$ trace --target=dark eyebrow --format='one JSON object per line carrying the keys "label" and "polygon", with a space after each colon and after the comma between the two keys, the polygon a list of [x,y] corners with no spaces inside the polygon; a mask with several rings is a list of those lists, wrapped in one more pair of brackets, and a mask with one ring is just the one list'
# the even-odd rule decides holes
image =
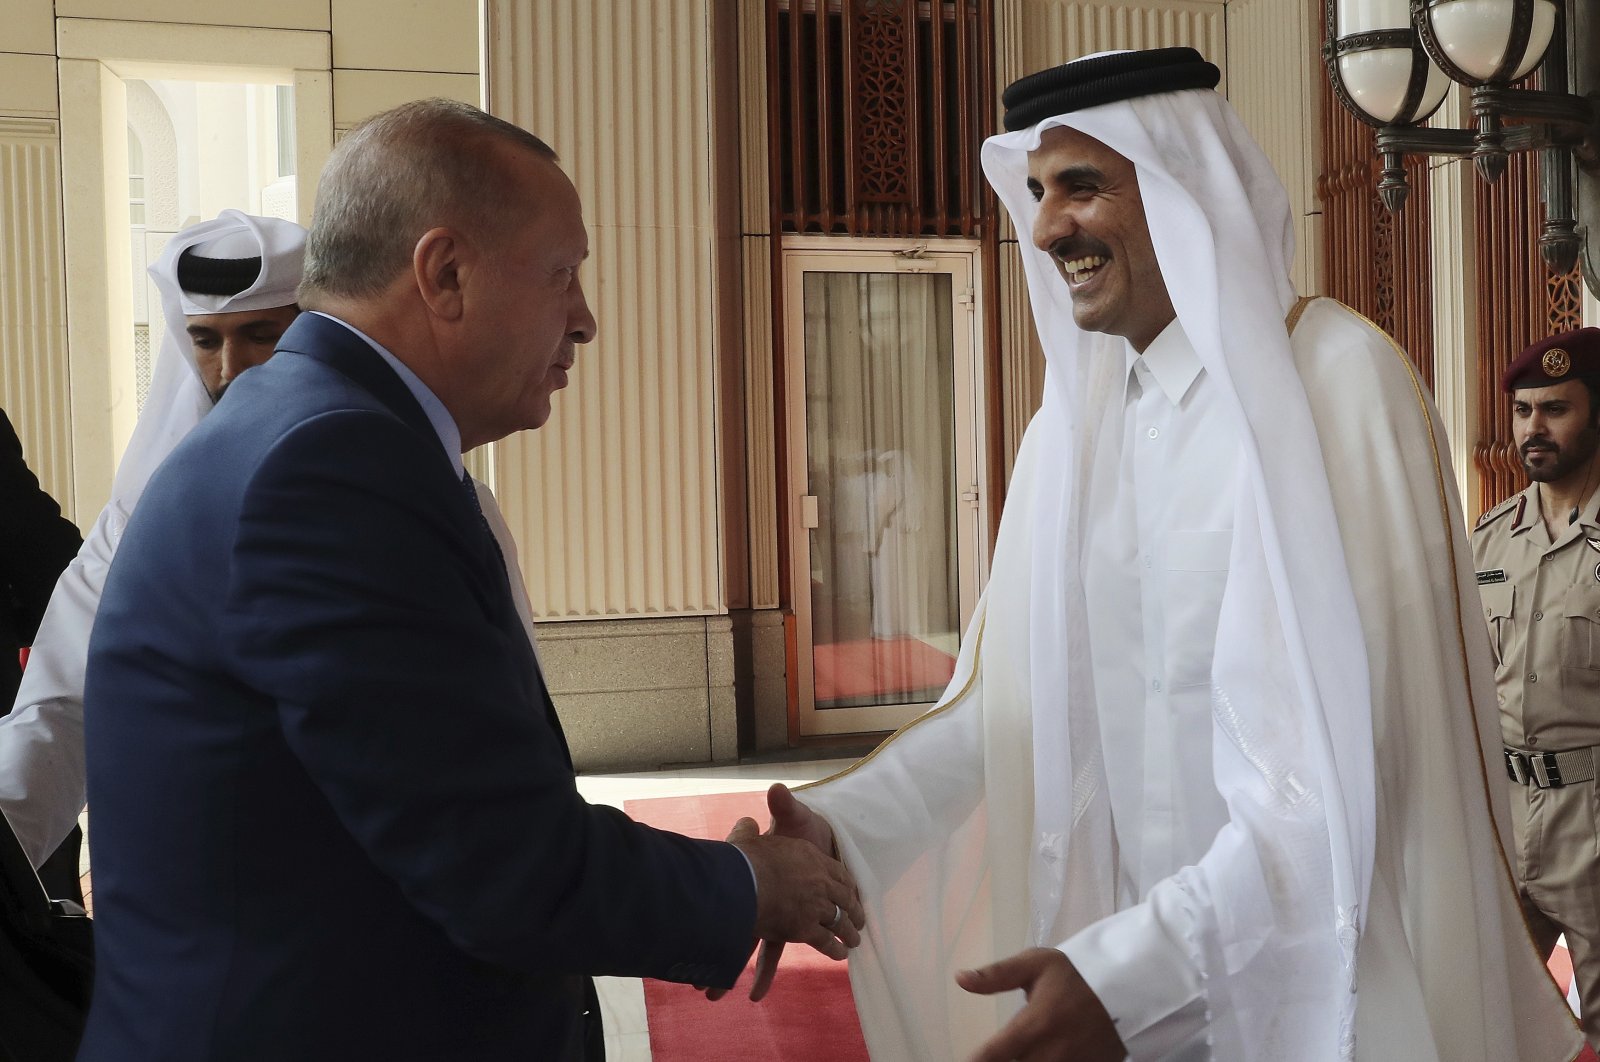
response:
{"label": "dark eyebrow", "polygon": [[[271,318],[262,318],[244,322],[236,326],[239,330],[251,330],[265,328],[276,328],[281,323]],[[218,334],[219,330],[209,326],[191,325],[185,329],[192,336],[198,336],[204,334]]]}
{"label": "dark eyebrow", "polygon": [[1054,179],[1059,184],[1092,184],[1103,183],[1105,179],[1104,172],[1089,164],[1078,164],[1065,167],[1055,174]]}

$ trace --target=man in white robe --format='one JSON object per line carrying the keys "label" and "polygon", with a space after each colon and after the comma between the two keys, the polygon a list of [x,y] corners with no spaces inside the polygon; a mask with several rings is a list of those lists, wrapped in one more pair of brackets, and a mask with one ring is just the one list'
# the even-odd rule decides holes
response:
{"label": "man in white robe", "polygon": [[[1506,860],[1507,812],[1498,773],[1493,682],[1442,427],[1408,359],[1373,325],[1331,300],[1297,300],[1289,279],[1293,224],[1282,184],[1215,86],[1218,72],[1189,48],[1091,57],[1023,80],[1006,92],[1008,131],[984,144],[984,169],[1017,226],[1048,373],[1044,400],[1018,455],[989,582],[942,703],[852,769],[795,797],[774,787],[775,829],[839,847],[869,909],[864,945],[850,960],[853,989],[873,1059],[1216,1059],[1228,1062],[1568,1062],[1582,1042],[1521,921]],[[763,993],[779,948],[764,945],[755,994]]]}
{"label": "man in white robe", "polygon": [[[306,230],[293,222],[225,210],[216,218],[176,233],[149,272],[161,298],[166,327],[145,404],[114,480],[111,496],[76,557],[58,581],[41,624],[12,712],[0,720],[0,808],[31,861],[37,867],[75,826],[85,803],[83,690],[88,641],[106,577],[120,538],[152,472],[214,405],[237,375],[271,357],[278,338],[299,313],[295,295],[302,276]],[[477,482],[481,504],[506,561],[517,608],[532,641],[531,614],[517,565],[515,544],[488,488]]]}

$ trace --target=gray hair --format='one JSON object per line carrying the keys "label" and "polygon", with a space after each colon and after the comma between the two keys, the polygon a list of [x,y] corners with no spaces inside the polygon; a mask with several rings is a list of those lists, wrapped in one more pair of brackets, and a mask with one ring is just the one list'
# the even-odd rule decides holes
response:
{"label": "gray hair", "polygon": [[410,265],[413,251],[421,234],[440,224],[460,224],[475,232],[495,232],[508,211],[529,206],[492,148],[496,143],[524,149],[554,163],[558,157],[546,143],[527,131],[465,103],[435,98],[407,103],[361,122],[336,145],[321,175],[299,291],[300,304],[314,303],[318,295],[355,298],[377,295]]}

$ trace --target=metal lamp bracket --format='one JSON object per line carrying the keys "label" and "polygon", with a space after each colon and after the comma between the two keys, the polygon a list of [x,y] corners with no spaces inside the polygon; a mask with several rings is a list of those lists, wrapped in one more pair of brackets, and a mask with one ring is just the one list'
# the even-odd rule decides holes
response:
{"label": "metal lamp bracket", "polygon": [[[1414,125],[1381,126],[1375,139],[1382,166],[1378,191],[1388,210],[1399,211],[1409,194],[1403,156],[1414,154],[1472,159],[1484,180],[1494,181],[1504,174],[1511,153],[1542,151],[1542,196],[1546,213],[1539,242],[1541,256],[1552,271],[1562,275],[1581,263],[1588,289],[1600,297],[1600,236],[1591,247],[1588,234],[1600,232],[1600,4],[1590,0],[1566,0],[1565,11],[1542,67],[1547,85],[1571,87],[1573,92],[1512,89],[1503,83],[1477,84],[1472,90],[1473,129],[1435,129]],[[1429,34],[1422,33],[1423,42],[1437,63],[1443,58]],[[1526,26],[1518,27],[1522,44],[1507,51],[1520,55],[1526,41]],[[1426,0],[1413,0],[1414,10],[1420,9]]]}

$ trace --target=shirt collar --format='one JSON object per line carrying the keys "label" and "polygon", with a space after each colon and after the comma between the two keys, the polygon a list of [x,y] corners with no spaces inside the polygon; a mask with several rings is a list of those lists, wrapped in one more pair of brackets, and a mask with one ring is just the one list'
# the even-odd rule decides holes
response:
{"label": "shirt collar", "polygon": [[[1522,492],[1511,529],[1512,534],[1519,534],[1528,530],[1540,520],[1540,505],[1537,483],[1533,483]],[[1578,523],[1583,526],[1600,532],[1600,490],[1596,490],[1580,513]]]}
{"label": "shirt collar", "polygon": [[348,322],[320,311],[309,311],[342,325],[370,345],[399,377],[416,400],[427,417],[447,455],[458,478],[464,474],[459,430],[454,420],[442,402],[413,371],[382,345]]}
{"label": "shirt collar", "polygon": [[1596,489],[1591,496],[1587,504],[1581,512],[1579,522],[1586,527],[1600,532],[1600,489]]}
{"label": "shirt collar", "polygon": [[1203,366],[1176,317],[1170,324],[1155,338],[1141,355],[1129,343],[1127,347],[1128,365],[1131,372],[1141,361],[1173,406],[1179,404],[1203,370]]}

